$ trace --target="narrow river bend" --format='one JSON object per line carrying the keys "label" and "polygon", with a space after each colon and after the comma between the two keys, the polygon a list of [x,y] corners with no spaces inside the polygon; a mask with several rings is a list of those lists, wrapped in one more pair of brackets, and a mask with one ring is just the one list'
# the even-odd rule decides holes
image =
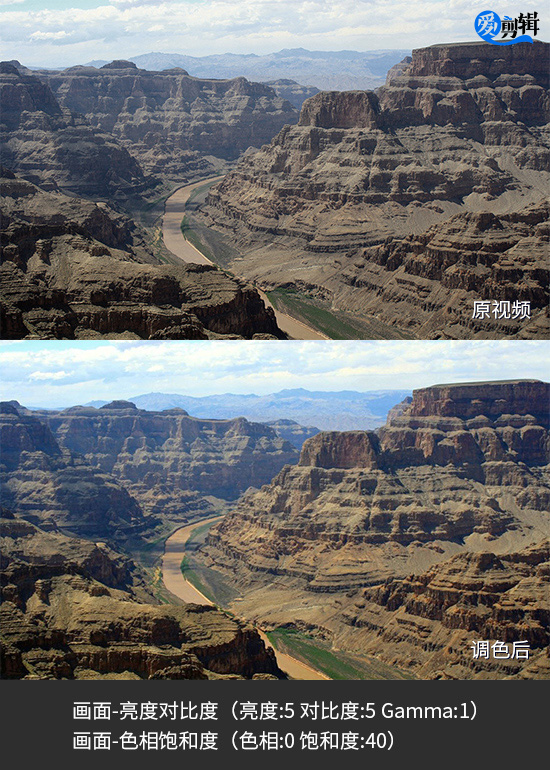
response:
{"label": "narrow river bend", "polygon": [[[162,572],[164,585],[173,594],[187,603],[191,603],[213,605],[213,603],[185,579],[181,571],[181,563],[184,556],[187,541],[195,529],[207,523],[216,521],[219,517],[212,517],[180,528],[165,541],[165,550],[162,562]],[[279,667],[294,679],[305,680],[326,680],[330,678],[315,670],[293,657],[279,651],[273,647],[266,636],[260,629],[256,629],[266,645],[274,650]]]}
{"label": "narrow river bend", "polygon": [[[207,258],[184,237],[181,228],[187,202],[193,190],[206,184],[224,178],[219,176],[202,180],[180,188],[173,193],[166,201],[162,224],[163,239],[166,246],[173,255],[187,263],[216,264]],[[274,311],[279,328],[294,339],[303,340],[322,340],[328,338],[300,321],[276,310],[263,292],[259,291],[266,307],[271,307]]]}

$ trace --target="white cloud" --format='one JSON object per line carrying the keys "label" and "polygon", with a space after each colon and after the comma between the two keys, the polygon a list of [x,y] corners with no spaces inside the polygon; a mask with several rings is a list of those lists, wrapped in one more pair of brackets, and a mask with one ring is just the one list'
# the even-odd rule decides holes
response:
{"label": "white cloud", "polygon": [[61,380],[66,379],[69,375],[64,371],[52,371],[48,372],[38,371],[30,373],[29,378],[31,381],[36,380],[40,381],[51,380]]}
{"label": "white cloud", "polygon": [[33,40],[60,40],[65,38],[69,36],[67,32],[63,30],[53,32],[48,32],[38,31],[34,32],[29,36]]}
{"label": "white cloud", "polygon": [[0,343],[0,363],[3,373],[0,391],[2,399],[14,399],[31,406],[66,406],[98,399],[126,398],[148,392],[165,392],[201,395],[228,392],[265,394],[285,388],[301,387],[312,390],[359,390],[416,388],[446,382],[524,378],[550,379],[548,342],[526,341],[425,341],[274,342],[217,341],[125,342],[62,343],[26,341],[15,345]]}
{"label": "white cloud", "polygon": [[[202,0],[196,2],[145,0],[106,0],[104,4],[94,8],[77,8],[28,10],[10,5],[0,16],[4,39],[10,46],[4,55],[24,58],[21,54],[27,52],[34,58],[60,56],[59,46],[63,46],[66,58],[72,54],[72,63],[87,58],[129,56],[154,50],[191,53],[198,55],[228,51],[266,53],[281,47],[301,47],[334,50],[341,48],[369,49],[378,48],[409,48],[441,42],[470,40],[475,37],[473,23],[480,4],[471,0],[427,0],[415,4],[401,0],[341,0],[337,3],[324,0]],[[522,11],[538,10],[540,5],[534,0],[523,0]],[[540,39],[544,39],[545,20],[541,20]]]}

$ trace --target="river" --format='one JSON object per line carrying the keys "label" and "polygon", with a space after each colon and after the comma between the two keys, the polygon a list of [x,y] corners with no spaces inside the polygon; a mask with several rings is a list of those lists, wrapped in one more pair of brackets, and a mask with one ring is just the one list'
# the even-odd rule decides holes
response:
{"label": "river", "polygon": [[[191,534],[195,529],[208,523],[216,521],[219,517],[212,517],[180,528],[165,541],[165,550],[162,561],[162,572],[164,585],[173,594],[187,603],[213,605],[213,603],[189,582],[184,577],[181,571],[181,564],[185,550],[185,545]],[[328,680],[328,677],[289,655],[276,650],[266,636],[260,629],[256,629],[260,635],[267,647],[271,647],[274,651],[279,667],[294,679],[305,680]]]}
{"label": "river", "polygon": [[[223,176],[216,176],[178,188],[165,202],[165,209],[162,221],[163,240],[166,246],[173,255],[188,263],[215,264],[205,256],[183,236],[181,225],[185,212],[186,205],[193,190],[210,182],[220,180]],[[328,338],[300,321],[275,309],[264,293],[260,293],[266,307],[270,307],[274,310],[279,328],[294,339],[303,340],[323,340]]]}

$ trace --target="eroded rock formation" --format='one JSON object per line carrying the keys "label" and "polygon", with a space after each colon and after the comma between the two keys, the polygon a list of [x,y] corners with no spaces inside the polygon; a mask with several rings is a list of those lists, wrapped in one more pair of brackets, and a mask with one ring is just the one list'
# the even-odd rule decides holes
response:
{"label": "eroded rock formation", "polygon": [[[298,126],[287,126],[262,151],[244,157],[236,169],[210,191],[202,220],[237,239],[243,259],[238,268],[263,286],[293,288],[364,317],[375,317],[385,328],[386,337],[396,336],[394,329],[423,338],[514,337],[528,338],[548,336],[548,205],[550,161],[548,73],[549,45],[541,42],[500,48],[481,43],[440,45],[414,51],[411,61],[391,72],[388,84],[375,92],[322,92],[304,102]],[[531,302],[531,317],[473,317],[474,300]]]}
{"label": "eroded rock formation", "polygon": [[[287,464],[296,462],[299,454],[296,448],[268,427],[239,418],[228,420],[207,420],[190,417],[183,409],[172,409],[161,412],[143,411],[126,401],[115,401],[100,408],[76,407],[61,411],[30,412],[17,404],[4,404],[6,430],[15,431],[4,435],[8,489],[18,490],[21,476],[27,468],[28,482],[25,488],[31,489],[33,467],[25,451],[39,451],[40,463],[45,464],[44,455],[57,457],[62,453],[79,459],[89,473],[102,474],[131,497],[135,507],[151,516],[150,527],[154,527],[158,517],[173,524],[214,512],[211,502],[203,498],[210,496],[223,499],[234,499],[251,486],[258,487],[266,483]],[[35,494],[41,499],[43,487],[35,480]],[[31,427],[39,438],[26,439]],[[99,487],[97,493],[100,498],[102,493]],[[18,428],[22,437],[15,433]]]}
{"label": "eroded rock formation", "polygon": [[[0,482],[2,489],[2,503],[16,513],[47,529],[62,528],[81,536],[123,541],[130,536],[137,537],[145,528],[144,516],[139,504],[112,475],[88,464],[78,455],[60,447],[48,426],[35,417],[20,413],[15,406],[3,401],[0,407],[0,441],[2,448],[0,460]],[[153,526],[152,519],[147,526]]]}
{"label": "eroded rock formation", "polygon": [[3,338],[77,339],[106,337],[136,339],[206,339],[219,336],[252,337],[256,334],[282,337],[271,309],[266,309],[260,297],[252,287],[208,265],[165,265],[151,250],[146,233],[130,219],[106,205],[43,190],[5,170],[2,175],[2,211],[0,287],[1,291],[0,309],[1,333]]}
{"label": "eroded rock formation", "polygon": [[147,178],[136,159],[109,133],[93,126],[82,116],[60,105],[49,87],[35,75],[19,69],[12,63],[0,62],[0,96],[2,107],[0,126],[0,146],[3,166],[48,190],[63,190],[85,196],[126,197],[140,194],[156,182]]}
{"label": "eroded rock formation", "polygon": [[[491,552],[462,553],[422,574],[401,579],[388,579],[384,584],[360,591],[343,614],[336,635],[350,638],[352,628],[364,644],[364,651],[403,668],[414,666],[417,674],[431,678],[468,678],[477,676],[535,678],[550,678],[550,540],[543,540],[520,551],[498,556]],[[501,653],[481,660],[473,655],[473,644],[480,640],[497,640],[507,646]],[[528,662],[511,655],[514,643],[526,642],[530,650]]]}
{"label": "eroded rock formation", "polygon": [[[435,386],[415,391],[412,398],[390,413],[387,425],[376,432],[319,433],[304,444],[298,466],[286,468],[268,485],[244,495],[230,514],[212,529],[199,558],[237,583],[244,598],[237,606],[248,617],[275,625],[293,624],[330,638],[339,648],[377,655],[402,668],[410,667],[422,676],[457,676],[528,675],[522,667],[508,662],[505,667],[473,661],[469,644],[472,639],[529,640],[538,662],[533,670],[545,671],[549,621],[548,546],[540,543],[550,536],[550,386],[537,380]],[[431,659],[431,649],[440,651]]]}
{"label": "eroded rock formation", "polygon": [[217,167],[211,156],[219,161],[235,159],[250,146],[258,147],[267,142],[286,124],[297,122],[298,113],[290,103],[276,94],[270,86],[250,82],[241,76],[230,80],[198,79],[179,68],[155,72],[146,71],[127,61],[115,61],[100,68],[77,66],[60,72],[44,71],[39,75],[49,86],[62,106],[85,116],[91,125],[114,136],[147,172],[180,182],[183,175],[206,176]]}
{"label": "eroded rock formation", "polygon": [[0,610],[0,674],[2,678],[49,679],[119,678],[132,679],[179,679],[250,678],[255,675],[282,676],[271,650],[267,650],[256,631],[211,607],[192,605],[158,605],[143,583],[135,566],[103,544],[95,544],[54,533],[46,533],[27,521],[4,511],[0,522],[0,584],[2,599]]}

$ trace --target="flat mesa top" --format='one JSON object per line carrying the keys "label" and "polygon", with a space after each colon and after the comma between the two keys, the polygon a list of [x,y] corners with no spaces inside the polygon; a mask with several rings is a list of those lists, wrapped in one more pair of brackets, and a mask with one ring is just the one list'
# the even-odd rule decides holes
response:
{"label": "flat mesa top", "polygon": [[463,382],[447,383],[441,383],[430,386],[426,386],[425,388],[420,388],[421,390],[433,388],[450,387],[478,386],[485,385],[494,385],[507,384],[505,385],[524,383],[528,383],[549,384],[540,380],[532,378],[526,379],[517,379],[503,380],[481,381]]}
{"label": "flat mesa top", "polygon": [[[471,46],[481,46],[492,45],[491,42],[480,40],[467,41],[463,42],[441,43],[433,44],[429,46],[423,46],[416,50],[420,50],[428,48],[449,48]],[[532,42],[537,43],[547,43],[539,39],[536,39]],[[530,43],[527,44],[531,45]]]}

